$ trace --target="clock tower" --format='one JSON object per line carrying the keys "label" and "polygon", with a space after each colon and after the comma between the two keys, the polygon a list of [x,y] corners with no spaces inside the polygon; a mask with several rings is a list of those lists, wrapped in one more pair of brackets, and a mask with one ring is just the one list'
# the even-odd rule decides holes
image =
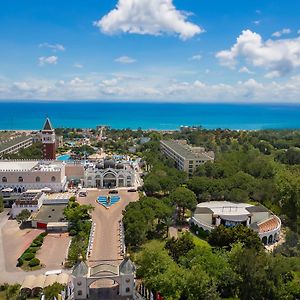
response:
{"label": "clock tower", "polygon": [[43,152],[43,158],[47,160],[55,160],[56,158],[56,144],[55,131],[52,126],[50,121],[49,118],[47,118],[44,124],[43,128],[41,132],[42,136]]}

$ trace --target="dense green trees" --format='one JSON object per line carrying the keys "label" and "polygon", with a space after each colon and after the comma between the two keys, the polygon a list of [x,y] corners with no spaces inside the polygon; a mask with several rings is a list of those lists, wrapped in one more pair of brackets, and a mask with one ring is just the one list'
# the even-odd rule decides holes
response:
{"label": "dense green trees", "polygon": [[30,210],[24,209],[16,216],[16,220],[21,223],[25,221],[30,217],[31,213],[28,211]]}
{"label": "dense green trees", "polygon": [[215,247],[224,248],[230,249],[233,244],[237,242],[241,242],[248,248],[253,248],[258,251],[263,248],[261,241],[256,233],[252,229],[242,225],[237,226],[230,228],[220,225],[211,231],[208,237],[208,240],[211,245]]}
{"label": "dense green trees", "polygon": [[299,272],[299,266],[295,265],[292,266],[288,264],[287,258],[279,256],[272,256],[261,250],[246,247],[241,243],[234,244],[230,251],[212,251],[212,249],[195,245],[188,251],[183,252],[177,261],[172,260],[171,253],[164,248],[164,243],[156,241],[152,241],[144,246],[141,252],[137,254],[136,262],[138,267],[137,272],[137,276],[142,278],[147,287],[156,292],[159,292],[166,300],[173,299],[210,299],[231,298],[245,300],[252,299],[256,300],[265,299],[298,299],[300,288],[296,286],[299,282],[299,274],[294,272]]}
{"label": "dense green trees", "polygon": [[80,256],[85,258],[88,244],[91,227],[90,214],[94,208],[90,205],[80,205],[71,198],[68,207],[64,210],[64,214],[70,223],[70,229],[69,234],[72,235],[72,240],[69,248],[67,266],[69,267],[74,265],[78,260]]}
{"label": "dense green trees", "polygon": [[194,210],[197,204],[197,201],[195,193],[188,189],[184,187],[178,187],[170,194],[170,198],[173,203],[177,206],[178,216],[178,220],[182,222],[184,221],[184,219],[185,213],[187,209],[192,210]]}
{"label": "dense green trees", "polygon": [[166,199],[159,200],[155,198],[147,197],[142,197],[139,202],[133,202],[128,205],[123,213],[123,220],[125,231],[125,240],[127,245],[135,247],[140,245],[148,239],[151,239],[155,237],[160,237],[166,235],[173,209],[167,203]]}

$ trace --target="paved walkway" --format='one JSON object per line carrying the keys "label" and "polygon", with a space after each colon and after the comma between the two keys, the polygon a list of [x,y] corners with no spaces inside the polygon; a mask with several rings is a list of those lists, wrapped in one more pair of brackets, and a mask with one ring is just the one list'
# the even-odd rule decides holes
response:
{"label": "paved walkway", "polygon": [[121,200],[108,209],[97,203],[96,200],[99,195],[108,195],[108,190],[90,190],[87,197],[79,198],[79,202],[82,204],[92,204],[95,208],[92,214],[93,221],[96,225],[95,235],[92,252],[89,261],[90,265],[94,265],[98,260],[113,261],[122,259],[120,252],[119,227],[119,222],[122,218],[122,212],[130,202],[138,200],[138,192],[129,193],[125,190],[120,190],[119,193]]}
{"label": "paved walkway", "polygon": [[35,229],[28,229],[20,230],[16,221],[8,219],[7,211],[0,214],[0,283],[4,283],[6,282],[11,284],[16,283],[22,283],[24,279],[27,275],[35,275],[44,274],[46,271],[53,270],[52,266],[46,267],[36,271],[26,272],[16,267],[17,259],[31,243],[33,239],[43,231]]}

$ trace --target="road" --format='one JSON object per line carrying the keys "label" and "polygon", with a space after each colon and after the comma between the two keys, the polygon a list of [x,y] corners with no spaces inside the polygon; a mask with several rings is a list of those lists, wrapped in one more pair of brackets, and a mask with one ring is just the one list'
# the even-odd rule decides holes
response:
{"label": "road", "polygon": [[95,208],[92,214],[93,223],[96,223],[95,235],[92,252],[89,261],[90,265],[93,265],[97,261],[101,260],[112,261],[122,259],[120,252],[119,227],[119,222],[122,218],[122,212],[128,204],[133,201],[137,201],[139,196],[137,192],[129,193],[125,190],[120,190],[119,193],[121,200],[108,209],[97,203],[96,200],[99,195],[103,196],[108,194],[108,190],[90,190],[87,197],[79,198],[79,204],[92,204]]}

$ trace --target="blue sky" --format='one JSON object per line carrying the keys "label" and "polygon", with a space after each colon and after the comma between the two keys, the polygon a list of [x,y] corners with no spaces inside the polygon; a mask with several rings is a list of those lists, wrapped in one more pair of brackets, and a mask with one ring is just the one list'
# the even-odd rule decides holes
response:
{"label": "blue sky", "polygon": [[111,101],[229,102],[253,103],[251,102],[300,102],[300,2],[295,0],[243,0],[112,0],[108,1],[82,0],[66,1],[50,0],[2,0],[0,4],[0,99],[73,100],[84,99]]}

